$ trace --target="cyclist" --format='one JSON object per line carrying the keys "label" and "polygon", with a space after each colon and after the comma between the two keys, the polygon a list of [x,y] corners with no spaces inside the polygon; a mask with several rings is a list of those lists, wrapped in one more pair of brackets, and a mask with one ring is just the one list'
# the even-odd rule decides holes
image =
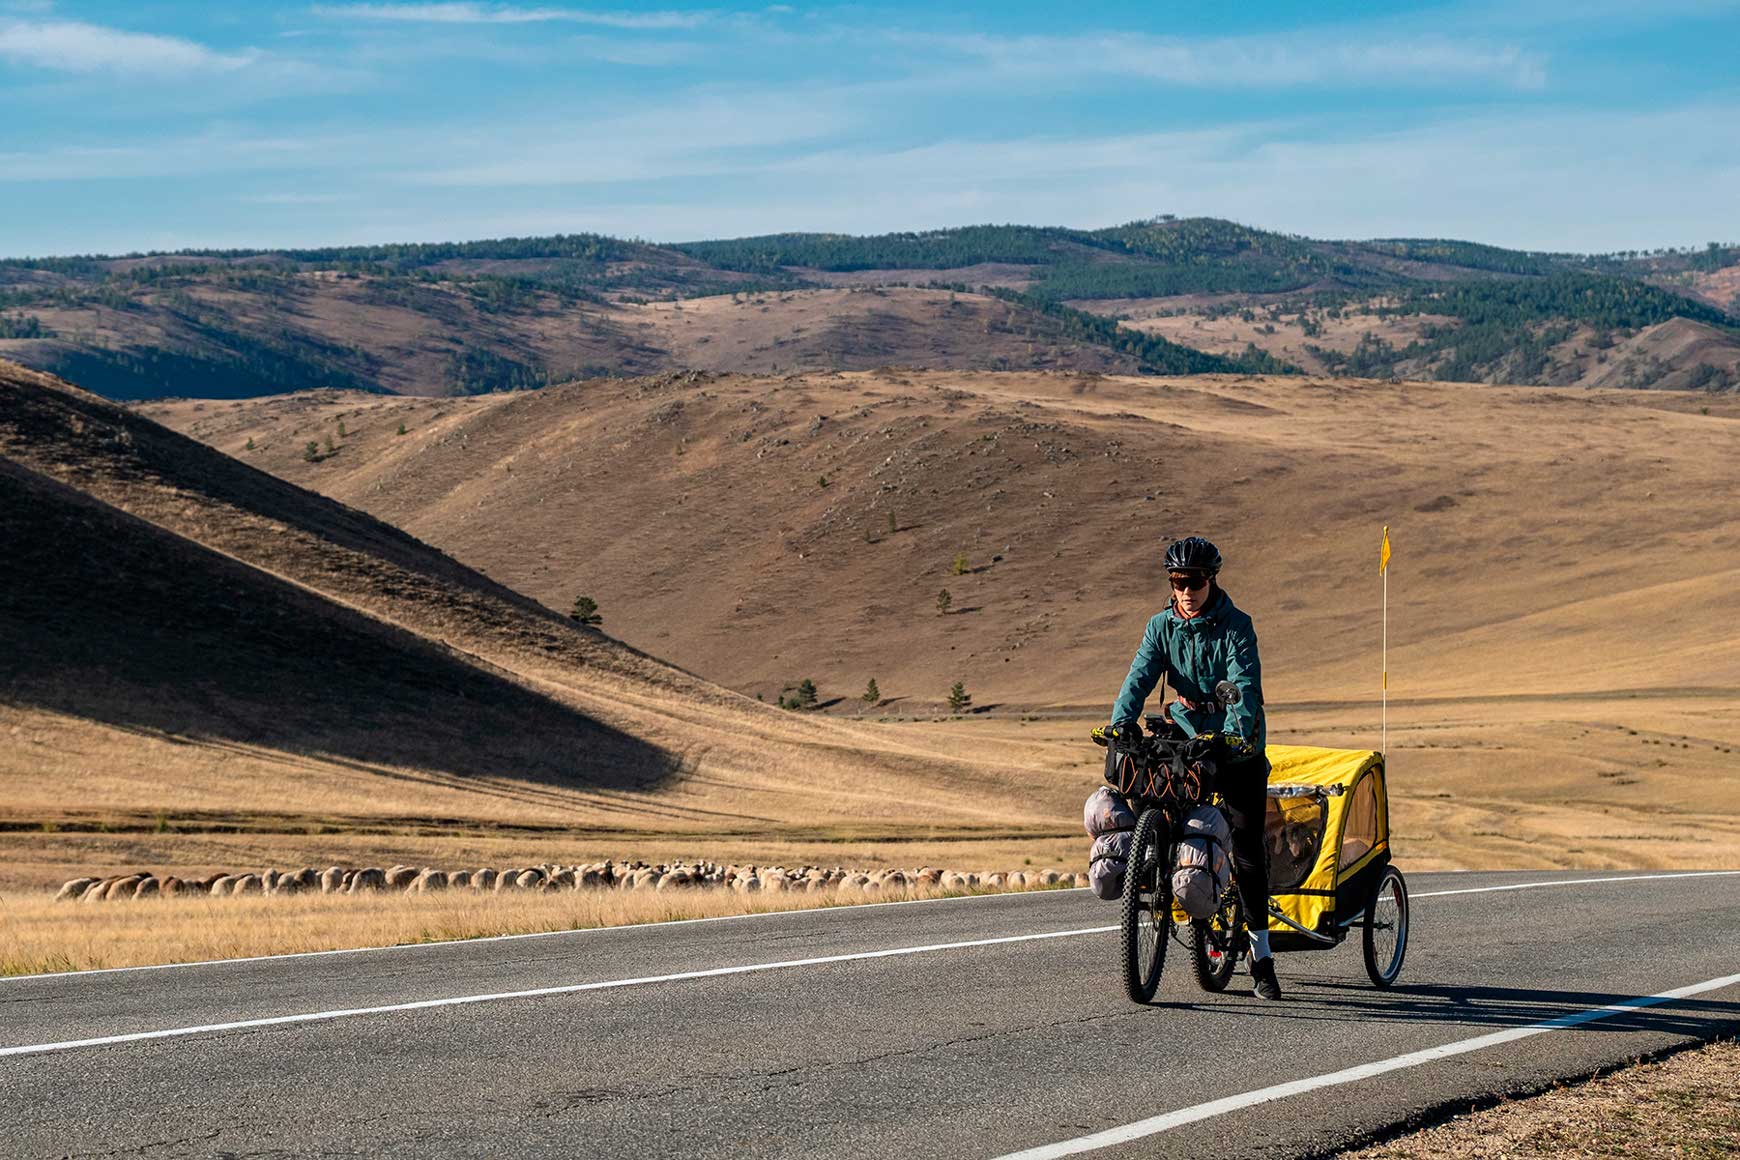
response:
{"label": "cyclist", "polygon": [[[1163,558],[1172,591],[1168,607],[1148,623],[1113,710],[1107,734],[1114,738],[1141,734],[1139,719],[1145,701],[1164,675],[1177,693],[1166,714],[1190,740],[1187,755],[1214,758],[1219,766],[1219,786],[1233,838],[1233,860],[1250,939],[1250,967],[1255,995],[1271,1001],[1281,998],[1266,927],[1268,875],[1264,831],[1269,764],[1265,755],[1265,728],[1257,641],[1251,618],[1236,607],[1217,581],[1223,560],[1215,545],[1198,535],[1169,544]],[[1221,709],[1213,690],[1222,679],[1233,683],[1243,696],[1238,704]]]}

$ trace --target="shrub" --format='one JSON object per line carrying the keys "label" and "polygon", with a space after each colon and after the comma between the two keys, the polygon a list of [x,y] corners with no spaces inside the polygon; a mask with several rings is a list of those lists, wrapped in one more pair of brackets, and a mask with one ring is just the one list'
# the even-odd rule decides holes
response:
{"label": "shrub", "polygon": [[303,458],[308,462],[316,462],[320,457],[320,448],[317,442],[310,440],[305,445]]}
{"label": "shrub", "polygon": [[245,449],[251,451],[256,448],[255,440],[250,436],[246,442]]}
{"label": "shrub", "polygon": [[963,552],[957,554],[952,563],[951,568],[953,575],[965,575],[969,570],[969,560],[967,555]]}
{"label": "shrub", "polygon": [[948,589],[944,588],[938,594],[936,600],[936,604],[939,614],[946,615],[949,611],[952,604],[952,597]]}
{"label": "shrub", "polygon": [[408,433],[405,425],[402,421],[397,428],[396,434],[402,436]]}
{"label": "shrub", "polygon": [[891,535],[897,531],[897,525],[896,514],[891,510],[888,514],[888,530]]}
{"label": "shrub", "polygon": [[589,596],[582,595],[576,598],[569,617],[582,625],[599,625],[603,621],[595,600]]}

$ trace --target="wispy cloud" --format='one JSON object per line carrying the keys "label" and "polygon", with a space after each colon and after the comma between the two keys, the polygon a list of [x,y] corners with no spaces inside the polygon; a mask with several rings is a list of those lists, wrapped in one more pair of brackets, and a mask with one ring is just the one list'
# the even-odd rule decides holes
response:
{"label": "wispy cloud", "polygon": [[238,70],[257,60],[257,52],[221,53],[193,41],[173,36],[139,33],[76,21],[13,21],[0,24],[0,58],[33,67],[84,73],[104,72],[159,75]]}
{"label": "wispy cloud", "polygon": [[490,24],[503,25],[548,22],[571,22],[628,30],[689,29],[709,20],[709,13],[685,11],[654,11],[644,12],[502,5],[465,2],[440,3],[370,3],[343,5],[317,5],[312,11],[321,16],[384,22],[456,24]]}
{"label": "wispy cloud", "polygon": [[1546,78],[1544,57],[1517,46],[1427,37],[1373,37],[1365,35],[1189,39],[1135,34],[1068,36],[931,35],[890,33],[895,39],[974,60],[996,72],[1030,78],[1123,76],[1182,86],[1214,88],[1283,87],[1314,85],[1435,85],[1485,82],[1525,89],[1541,88]]}

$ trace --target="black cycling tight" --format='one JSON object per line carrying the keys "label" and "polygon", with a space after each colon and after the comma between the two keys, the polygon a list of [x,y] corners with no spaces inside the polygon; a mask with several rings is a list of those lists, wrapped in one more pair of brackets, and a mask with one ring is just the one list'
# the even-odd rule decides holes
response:
{"label": "black cycling tight", "polygon": [[1268,873],[1266,845],[1264,841],[1268,774],[1267,763],[1262,757],[1220,764],[1219,787],[1232,835],[1234,865],[1247,923],[1254,930],[1265,930],[1268,901]]}

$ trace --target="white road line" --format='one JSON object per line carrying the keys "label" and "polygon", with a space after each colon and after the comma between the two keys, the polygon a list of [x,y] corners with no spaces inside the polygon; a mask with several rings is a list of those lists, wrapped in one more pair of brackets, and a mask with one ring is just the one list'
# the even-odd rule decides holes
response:
{"label": "white road line", "polygon": [[1410,898],[1414,899],[1463,894],[1496,892],[1598,883],[1623,882],[1682,878],[1692,878],[1740,875],[1740,871],[1730,871],[1675,872],[1671,873],[1554,881],[1415,893],[1410,892]]}
{"label": "white road line", "polygon": [[1048,1160],[1128,1143],[1186,1125],[1299,1094],[1376,1077],[1389,1072],[1414,1067],[1549,1032],[1600,1021],[1637,1010],[1740,984],[1740,974],[1733,974],[1648,996],[1639,997],[1517,1028],[1508,1029],[1322,1075],[1284,1083],[1169,1112],[1123,1126],[1056,1143],[1008,1154],[997,1160]]}
{"label": "white road line", "polygon": [[465,1005],[511,999],[538,997],[845,962],[912,955],[922,953],[1061,938],[1109,932],[1118,929],[1116,925],[907,947],[707,969],[661,975],[557,986],[508,992],[445,998],[377,1006],[260,1018],[205,1025],[105,1036],[78,1040],[0,1048],[0,1057],[30,1055],[87,1047],[112,1045],[216,1032],[334,1020],[349,1017]]}

